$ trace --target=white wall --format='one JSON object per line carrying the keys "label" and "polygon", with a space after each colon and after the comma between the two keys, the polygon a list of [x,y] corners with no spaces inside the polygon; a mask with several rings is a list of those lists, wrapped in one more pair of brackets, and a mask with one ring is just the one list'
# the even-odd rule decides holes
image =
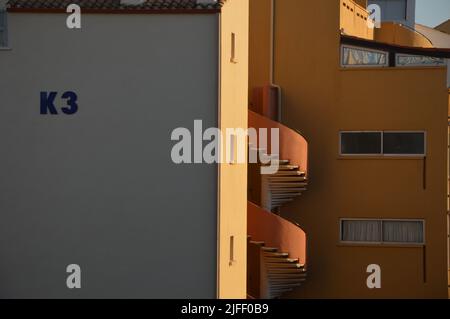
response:
{"label": "white wall", "polygon": [[[0,298],[214,298],[216,294],[217,165],[176,166],[172,163],[170,133],[177,127],[192,127],[194,119],[204,119],[204,126],[217,126],[218,76],[218,15],[83,15],[82,31],[66,29],[65,14],[14,14],[9,17],[10,44],[12,51],[0,51],[0,144],[2,148],[0,159],[0,209],[2,216],[0,227]],[[56,91],[60,94],[68,90],[75,91],[79,98],[79,112],[74,115],[43,116],[40,112],[40,91]],[[66,266],[73,263],[82,267],[82,289],[73,291],[66,288]]]}

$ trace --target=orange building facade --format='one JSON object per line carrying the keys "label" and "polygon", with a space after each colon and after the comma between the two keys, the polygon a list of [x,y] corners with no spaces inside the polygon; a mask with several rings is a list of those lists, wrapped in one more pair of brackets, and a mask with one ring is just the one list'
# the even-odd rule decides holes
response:
{"label": "orange building facade", "polygon": [[[297,268],[303,267],[304,277],[296,282],[286,274],[275,276],[266,254],[273,248],[283,246],[277,253],[287,253],[289,238],[277,245],[267,245],[263,238],[251,236],[252,244],[266,247],[263,256],[249,255],[249,272],[259,273],[261,297],[267,296],[267,291],[283,291],[278,295],[268,295],[285,298],[447,298],[449,260],[448,256],[447,201],[448,96],[446,59],[450,57],[450,51],[436,46],[421,34],[398,23],[383,22],[380,29],[369,28],[370,17],[366,1],[251,0],[250,5],[250,109],[293,130],[306,140],[301,152],[307,152],[307,160],[296,164],[305,178],[301,196],[267,208],[265,197],[264,178],[258,180],[249,168],[249,201],[256,201],[260,209],[271,210],[281,219],[297,226],[305,235],[306,241],[291,239],[303,246],[303,256],[292,256]],[[300,146],[296,140],[280,138],[285,148]],[[290,278],[282,290],[272,277]],[[258,221],[251,217],[249,207],[249,233],[257,233],[253,228]],[[251,265],[259,257],[262,267],[258,269]],[[294,155],[279,157],[284,160],[296,160]],[[255,292],[254,278],[250,278],[251,289]],[[273,225],[273,232],[284,233]],[[260,272],[267,272],[266,281]]]}

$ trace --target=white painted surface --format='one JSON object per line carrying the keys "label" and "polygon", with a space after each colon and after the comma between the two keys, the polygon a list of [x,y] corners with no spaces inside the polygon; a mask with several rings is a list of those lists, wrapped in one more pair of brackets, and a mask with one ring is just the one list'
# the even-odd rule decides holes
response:
{"label": "white painted surface", "polygon": [[[205,126],[217,126],[218,76],[218,15],[83,15],[83,29],[71,30],[66,27],[66,14],[13,14],[9,15],[11,51],[0,51],[0,143],[2,150],[0,161],[0,242],[1,298],[214,298],[216,294],[217,167],[213,165],[176,166],[171,162],[170,153],[173,144],[170,140],[171,131],[178,127],[192,127],[195,119],[202,119]],[[68,90],[78,93],[79,112],[74,115],[40,116],[40,91],[57,91],[59,95]],[[82,289],[69,290],[66,286],[66,265],[79,264],[82,270]]]}

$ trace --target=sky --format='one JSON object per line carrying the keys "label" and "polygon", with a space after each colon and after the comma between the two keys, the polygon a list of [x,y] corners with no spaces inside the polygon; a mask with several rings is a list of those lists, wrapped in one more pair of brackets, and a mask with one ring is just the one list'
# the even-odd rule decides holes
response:
{"label": "sky", "polygon": [[450,0],[416,0],[416,22],[430,27],[434,27],[449,19],[450,19]]}

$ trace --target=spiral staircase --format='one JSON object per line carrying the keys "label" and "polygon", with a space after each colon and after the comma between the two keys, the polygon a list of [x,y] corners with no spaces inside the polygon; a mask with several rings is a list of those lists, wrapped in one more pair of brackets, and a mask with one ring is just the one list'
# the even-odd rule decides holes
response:
{"label": "spiral staircase", "polygon": [[[300,134],[276,121],[278,113],[278,88],[268,86],[255,90],[253,105],[249,111],[249,127],[258,130],[275,128],[279,130],[280,142],[279,154],[271,154],[270,145],[267,150],[259,148],[253,144],[249,144],[249,152],[257,151],[261,158],[271,160],[249,164],[248,243],[248,294],[249,298],[273,299],[280,298],[300,287],[306,280],[307,275],[306,256],[306,234],[299,226],[283,218],[280,214],[280,209],[285,205],[294,201],[306,191],[308,179],[307,170],[307,156],[308,146],[306,141]],[[272,174],[263,174],[262,167],[276,164],[279,169]]]}

